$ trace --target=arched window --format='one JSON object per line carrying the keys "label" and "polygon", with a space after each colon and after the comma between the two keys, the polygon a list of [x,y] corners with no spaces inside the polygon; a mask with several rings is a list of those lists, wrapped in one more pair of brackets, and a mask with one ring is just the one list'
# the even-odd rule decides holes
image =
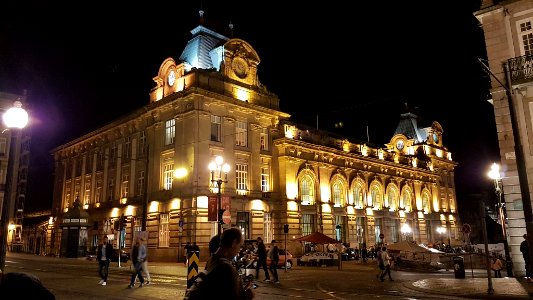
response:
{"label": "arched window", "polygon": [[410,191],[406,189],[402,194],[402,197],[400,207],[405,209],[406,212],[410,212],[412,210],[412,206],[411,204],[412,199]]}
{"label": "arched window", "polygon": [[392,210],[397,210],[399,206],[398,192],[396,186],[393,184],[389,184],[388,188],[387,189],[387,193],[386,206],[387,206]]}
{"label": "arched window", "polygon": [[352,188],[353,194],[353,199],[355,207],[361,209],[365,207],[365,195],[364,191],[363,186],[360,181],[356,181],[353,185],[353,190]]}
{"label": "arched window", "polygon": [[428,191],[426,190],[427,191],[423,191],[422,196],[422,210],[425,212],[423,213],[428,213],[431,211],[430,206],[430,196]]}
{"label": "arched window", "polygon": [[314,181],[310,175],[306,174],[300,178],[299,185],[299,193],[302,206],[303,205],[314,205],[315,201],[314,185]]}
{"label": "arched window", "polygon": [[369,206],[371,206],[375,209],[382,209],[383,205],[383,197],[381,188],[379,184],[375,183],[371,185],[370,192],[371,203],[369,203]]}
{"label": "arched window", "polygon": [[332,188],[332,198],[334,207],[343,207],[345,204],[345,190],[343,185],[341,181],[337,180],[333,183]]}

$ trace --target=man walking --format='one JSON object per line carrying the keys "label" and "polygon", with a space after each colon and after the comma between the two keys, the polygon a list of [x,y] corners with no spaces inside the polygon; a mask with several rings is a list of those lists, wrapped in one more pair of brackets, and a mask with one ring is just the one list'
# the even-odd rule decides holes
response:
{"label": "man walking", "polygon": [[263,268],[265,274],[265,278],[264,281],[269,282],[270,280],[269,272],[267,270],[267,254],[266,247],[261,237],[257,237],[257,261],[255,277],[257,281],[259,278],[259,272],[260,268]]}
{"label": "man walking", "polygon": [[137,236],[135,245],[133,246],[132,253],[131,258],[132,256],[132,261],[134,268],[128,288],[133,288],[136,278],[138,277],[140,281],[139,287],[142,287],[144,284],[144,279],[142,273],[142,265],[146,257],[146,248],[144,244],[144,238]]}
{"label": "man walking", "polygon": [[385,275],[388,275],[388,277],[390,281],[394,281],[391,276],[391,258],[388,252],[386,247],[382,247],[381,254],[381,258],[383,262],[385,269],[382,273],[380,277],[380,279],[383,283]]}
{"label": "man walking", "polygon": [[108,237],[104,235],[102,244],[99,245],[97,249],[97,259],[99,266],[99,274],[101,278],[99,284],[105,286],[107,285],[107,280],[109,271],[109,267],[110,261],[113,255],[113,248],[108,242]]}
{"label": "man walking", "polygon": [[279,284],[279,280],[277,271],[277,267],[279,262],[279,253],[277,245],[277,241],[273,240],[272,239],[270,251],[269,250],[268,255],[271,260],[270,266],[269,270],[271,271],[273,277],[274,283]]}
{"label": "man walking", "polygon": [[531,271],[531,265],[529,253],[530,249],[529,246],[527,233],[523,235],[524,241],[521,242],[520,246],[520,250],[522,254],[525,264],[526,276],[526,280],[528,281],[532,281],[531,276],[532,276]]}

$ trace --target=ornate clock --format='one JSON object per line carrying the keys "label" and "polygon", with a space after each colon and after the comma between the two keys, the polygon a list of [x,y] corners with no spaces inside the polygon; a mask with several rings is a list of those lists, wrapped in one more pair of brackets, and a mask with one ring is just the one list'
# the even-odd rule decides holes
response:
{"label": "ornate clock", "polygon": [[175,82],[175,78],[176,79],[174,70],[171,70],[168,75],[167,81],[168,79],[168,84],[169,86],[173,86]]}
{"label": "ornate clock", "polygon": [[401,150],[400,151],[404,148],[404,142],[403,140],[399,140],[396,142],[396,146],[397,150]]}
{"label": "ornate clock", "polygon": [[246,77],[248,73],[248,63],[243,58],[239,57],[235,57],[232,62],[232,69],[236,76],[242,79],[246,78]]}

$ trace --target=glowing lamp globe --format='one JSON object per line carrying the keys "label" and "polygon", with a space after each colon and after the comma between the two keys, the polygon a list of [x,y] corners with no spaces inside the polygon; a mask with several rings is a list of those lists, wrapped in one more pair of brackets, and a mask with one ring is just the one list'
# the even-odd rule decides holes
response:
{"label": "glowing lamp globe", "polygon": [[29,120],[28,115],[28,113],[22,108],[22,104],[20,101],[16,101],[13,107],[9,108],[3,115],[3,120],[5,125],[9,128],[24,128],[27,124]]}

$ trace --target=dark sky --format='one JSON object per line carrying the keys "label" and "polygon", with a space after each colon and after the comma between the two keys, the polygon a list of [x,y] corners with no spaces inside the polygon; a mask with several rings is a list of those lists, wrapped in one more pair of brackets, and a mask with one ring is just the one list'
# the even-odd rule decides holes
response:
{"label": "dark sky", "polygon": [[[259,80],[280,97],[281,109],[291,114],[296,121],[316,126],[317,114],[320,128],[366,140],[367,127],[371,143],[382,145],[391,138],[406,103],[419,112],[423,125],[429,126],[433,120],[440,122],[444,130],[443,141],[459,164],[456,170],[457,193],[460,200],[466,194],[484,191],[492,185],[485,175],[491,163],[499,158],[492,106],[487,101],[488,77],[482,70],[477,59],[486,55],[482,31],[473,15],[479,4],[477,0],[421,3],[414,1],[381,1],[374,4],[349,4],[345,1],[313,2],[279,1],[138,1],[143,5],[122,1],[97,1],[56,3],[52,1],[8,1],[2,2],[0,24],[0,91],[19,93],[24,89],[28,89],[32,118],[32,148],[33,162],[27,199],[31,206],[50,206],[53,168],[50,149],[90,131],[149,102],[148,93],[154,85],[152,80],[164,59],[171,57],[177,60],[190,36],[190,30],[199,24],[198,9],[202,6],[208,27],[228,35],[228,22],[234,23],[234,36],[250,43],[260,55]],[[335,129],[334,124],[342,121],[345,127]]]}

